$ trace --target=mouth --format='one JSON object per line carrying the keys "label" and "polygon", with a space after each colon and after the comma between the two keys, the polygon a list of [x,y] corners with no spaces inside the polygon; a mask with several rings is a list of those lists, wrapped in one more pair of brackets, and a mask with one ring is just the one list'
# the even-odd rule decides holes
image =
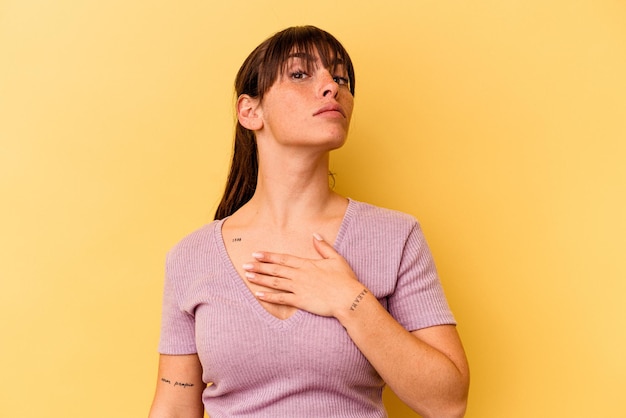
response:
{"label": "mouth", "polygon": [[324,114],[328,114],[332,113],[339,114],[343,117],[345,118],[346,116],[344,111],[342,107],[338,104],[329,104],[325,106],[324,106],[316,111],[313,116],[316,116]]}

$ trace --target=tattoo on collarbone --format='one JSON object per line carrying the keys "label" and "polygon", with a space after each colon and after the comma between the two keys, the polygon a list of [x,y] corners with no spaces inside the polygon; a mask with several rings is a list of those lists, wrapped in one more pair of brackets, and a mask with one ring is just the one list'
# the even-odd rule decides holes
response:
{"label": "tattoo on collarbone", "polygon": [[242,238],[240,237],[235,237],[237,238],[233,238],[232,241],[233,242],[241,242],[242,240]]}
{"label": "tattoo on collarbone", "polygon": [[354,311],[357,307],[361,301],[368,292],[368,290],[364,288],[357,296],[354,300],[350,308],[351,311]]}
{"label": "tattoo on collarbone", "polygon": [[[183,388],[192,387],[195,385],[191,383],[186,383],[175,381],[174,386],[173,384],[174,387],[178,386]],[[172,384],[170,380],[165,378],[161,378],[160,380],[165,383],[170,385]]]}

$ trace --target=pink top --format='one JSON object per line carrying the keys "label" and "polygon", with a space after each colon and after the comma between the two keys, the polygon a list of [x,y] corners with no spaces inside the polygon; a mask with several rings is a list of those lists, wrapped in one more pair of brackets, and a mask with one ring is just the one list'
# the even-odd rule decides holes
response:
{"label": "pink top", "polygon": [[[204,390],[203,401],[210,418],[235,417],[386,417],[381,397],[384,383],[376,371],[362,354],[336,319],[317,316],[300,310],[285,320],[278,319],[265,310],[255,298],[237,273],[227,254],[222,237],[220,220],[211,223],[186,237],[169,252],[166,265],[162,328],[159,353],[172,355],[198,353],[203,369],[203,381],[211,384]],[[442,290],[431,255],[417,221],[409,215],[350,200],[335,243],[335,248],[349,263],[361,281],[408,331],[455,322]]]}

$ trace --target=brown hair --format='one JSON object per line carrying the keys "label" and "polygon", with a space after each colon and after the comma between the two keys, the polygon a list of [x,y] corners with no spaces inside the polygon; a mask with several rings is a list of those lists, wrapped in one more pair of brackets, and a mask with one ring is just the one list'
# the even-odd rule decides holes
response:
{"label": "brown hair", "polygon": [[[243,94],[262,100],[264,95],[274,83],[287,64],[289,56],[295,52],[302,53],[307,72],[315,65],[314,56],[319,55],[322,65],[327,68],[333,68],[340,64],[344,67],[348,75],[350,93],[354,96],[355,88],[354,69],[348,53],[338,40],[329,33],[314,26],[299,26],[289,28],[277,33],[260,44],[246,59],[239,70],[235,80],[235,92],[238,97]],[[233,156],[224,194],[215,214],[215,219],[222,219],[232,214],[251,199],[256,189],[258,172],[258,160],[256,139],[254,132],[245,128],[238,121],[235,132]]]}

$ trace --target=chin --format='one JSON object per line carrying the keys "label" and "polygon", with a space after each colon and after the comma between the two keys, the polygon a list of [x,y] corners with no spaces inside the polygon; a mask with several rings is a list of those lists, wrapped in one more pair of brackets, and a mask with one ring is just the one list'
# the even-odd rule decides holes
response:
{"label": "chin", "polygon": [[340,148],[345,144],[347,137],[347,133],[342,131],[343,132],[329,133],[325,136],[317,137],[310,137],[306,138],[298,137],[284,142],[284,145],[309,147],[314,148],[320,148],[324,150],[329,151]]}
{"label": "chin", "polygon": [[341,137],[343,138],[338,138],[331,140],[330,140],[325,144],[328,151],[330,151],[335,150],[340,148],[344,145],[346,141],[346,137]]}
{"label": "chin", "polygon": [[324,141],[325,142],[334,149],[338,148],[344,145],[346,141],[347,137],[348,131],[342,130],[337,132],[329,132],[327,136]]}

